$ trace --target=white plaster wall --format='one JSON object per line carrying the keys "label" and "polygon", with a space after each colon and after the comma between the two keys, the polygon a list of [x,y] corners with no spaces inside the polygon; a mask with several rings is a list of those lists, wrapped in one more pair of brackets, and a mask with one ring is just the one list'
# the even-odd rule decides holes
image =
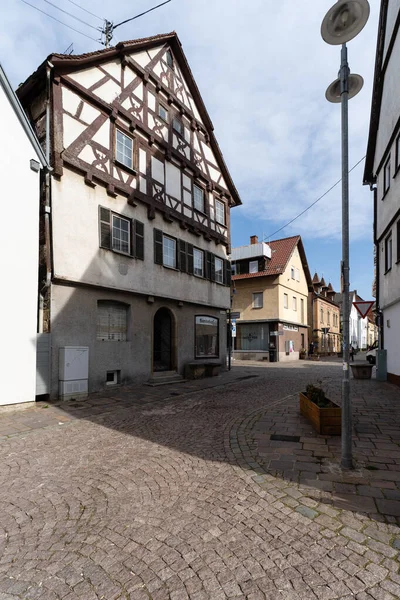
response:
{"label": "white plaster wall", "polygon": [[385,60],[386,54],[394,28],[398,12],[400,8],[400,0],[389,0],[388,6],[387,17],[387,22],[385,36],[384,53],[383,60]]}
{"label": "white plaster wall", "polygon": [[387,372],[395,375],[400,376],[400,300],[397,303],[388,308],[383,311],[384,327],[384,346],[387,351]]}
{"label": "white plaster wall", "polygon": [[379,286],[380,294],[379,299],[380,307],[384,308],[396,301],[400,298],[400,263],[396,263],[397,257],[397,228],[395,223],[392,229],[392,268],[385,274],[385,243],[384,239],[380,242],[378,258],[380,262],[379,269]]}
{"label": "white plaster wall", "polygon": [[[102,186],[92,188],[85,185],[81,176],[66,169],[60,182],[53,181],[53,208],[52,212],[54,267],[55,277],[72,281],[81,281],[92,284],[169,298],[223,308],[228,308],[230,299],[230,291],[228,287],[154,264],[154,251],[153,228],[161,229],[164,233],[191,243],[203,250],[208,250],[222,258],[226,258],[225,248],[221,245],[216,245],[181,229],[178,223],[167,223],[158,213],[153,221],[147,219],[147,208],[139,203],[136,207],[129,206],[125,197],[110,198]],[[103,206],[129,218],[136,219],[144,223],[145,231],[145,261],[138,260],[99,247],[98,205]]]}
{"label": "white plaster wall", "polygon": [[2,317],[2,329],[5,348],[1,355],[0,386],[0,405],[35,401],[36,367],[37,297],[39,203],[39,174],[30,169],[30,160],[38,158],[15,113],[0,87],[0,112],[2,116],[0,162],[0,176],[3,188],[2,193],[3,215],[9,213],[10,217],[3,225],[0,241],[0,271],[2,275],[2,292],[0,296],[0,310]]}

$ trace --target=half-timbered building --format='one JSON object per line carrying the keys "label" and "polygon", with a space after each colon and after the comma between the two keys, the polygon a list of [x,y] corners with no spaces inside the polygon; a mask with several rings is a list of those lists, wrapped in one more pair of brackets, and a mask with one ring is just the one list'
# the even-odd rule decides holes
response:
{"label": "half-timbered building", "polygon": [[[51,268],[51,281],[44,312],[44,325],[52,330],[52,387],[54,396],[59,386],[60,375],[59,354],[62,347],[89,348],[89,391],[97,390],[108,384],[145,380],[166,372],[182,373],[187,362],[214,360],[225,364],[226,342],[226,311],[230,301],[230,266],[227,259],[230,237],[230,209],[241,202],[215,138],[212,124],[176,34],[172,33],[118,44],[112,48],[77,56],[52,54],[17,91],[41,141],[45,141],[46,125],[50,130],[52,177],[49,239],[43,240],[41,273]],[[46,102],[50,108],[50,118],[46,120]]]}

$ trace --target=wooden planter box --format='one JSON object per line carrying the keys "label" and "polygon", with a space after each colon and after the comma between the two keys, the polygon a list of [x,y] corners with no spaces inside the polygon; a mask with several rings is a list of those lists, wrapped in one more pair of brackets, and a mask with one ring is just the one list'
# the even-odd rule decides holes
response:
{"label": "wooden planter box", "polygon": [[310,401],[306,394],[300,392],[300,413],[307,418],[317,432],[322,435],[341,435],[341,408],[332,402],[331,401],[332,407],[320,408],[314,403]]}

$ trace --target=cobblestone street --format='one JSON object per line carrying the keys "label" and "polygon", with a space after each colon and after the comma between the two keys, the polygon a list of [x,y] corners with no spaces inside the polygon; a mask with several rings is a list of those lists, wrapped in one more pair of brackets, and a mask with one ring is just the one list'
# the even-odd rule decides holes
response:
{"label": "cobblestone street", "polygon": [[0,413],[0,600],[184,600],[261,599],[282,600],[389,600],[400,598],[399,550],[400,545],[400,389],[384,382],[352,380],[355,471],[340,470],[340,437],[318,436],[299,414],[298,394],[307,384],[321,381],[331,400],[340,400],[341,363],[335,360],[322,362],[301,361],[295,364],[236,364],[230,373],[206,380],[152,388],[148,386],[113,389],[107,395],[93,394],[87,401],[49,404]]}

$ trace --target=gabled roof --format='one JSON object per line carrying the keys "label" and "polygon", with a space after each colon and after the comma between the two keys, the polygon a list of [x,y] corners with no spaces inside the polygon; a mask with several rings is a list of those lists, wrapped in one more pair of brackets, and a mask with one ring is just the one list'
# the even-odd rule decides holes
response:
{"label": "gabled roof", "polygon": [[384,50],[386,25],[387,20],[388,4],[389,0],[382,0],[380,14],[378,29],[378,33],[375,62],[374,80],[372,96],[370,123],[366,157],[363,179],[363,184],[373,184],[375,176],[373,172],[375,153],[381,106],[383,87],[382,67]]}
{"label": "gabled roof", "polygon": [[21,105],[18,98],[13,90],[9,81],[0,63],[0,86],[3,90],[5,94],[28,138],[37,156],[43,167],[49,167],[46,157],[26,114]]}
{"label": "gabled roof", "polygon": [[323,288],[327,288],[326,282],[325,281],[323,276],[320,282],[320,286]]}
{"label": "gabled roof", "polygon": [[278,276],[284,272],[287,266],[295,248],[298,247],[299,252],[306,278],[308,287],[312,289],[312,283],[304,248],[300,235],[277,240],[268,243],[271,249],[271,258],[268,262],[265,270],[260,272],[232,276],[233,280],[247,279],[249,278],[271,276]]}
{"label": "gabled roof", "polygon": [[165,44],[170,47],[186,81],[210,138],[210,145],[215,154],[225,180],[235,205],[239,205],[242,203],[227,167],[220,148],[214,134],[214,128],[185,55],[182,49],[182,45],[175,31],[169,33],[133,40],[118,43],[116,46],[80,55],[51,54],[25,82],[19,87],[17,91],[20,98],[24,97],[30,93],[42,77],[42,73],[48,61],[53,65],[57,73],[67,73],[102,64],[120,58],[131,53]]}

